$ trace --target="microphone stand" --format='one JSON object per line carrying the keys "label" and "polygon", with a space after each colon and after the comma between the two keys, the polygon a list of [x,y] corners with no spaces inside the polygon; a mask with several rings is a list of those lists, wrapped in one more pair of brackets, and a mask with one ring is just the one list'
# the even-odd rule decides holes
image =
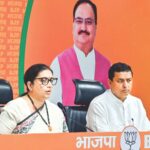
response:
{"label": "microphone stand", "polygon": [[57,104],[58,106],[62,111],[66,119],[67,124],[68,126],[68,120],[70,120],[74,123],[80,126],[81,127],[83,127],[88,130],[92,132],[95,132],[93,130],[88,127],[87,127],[81,123],[77,122],[75,122],[77,121],[73,119],[68,117],[67,114],[66,110],[62,103],[58,102]]}

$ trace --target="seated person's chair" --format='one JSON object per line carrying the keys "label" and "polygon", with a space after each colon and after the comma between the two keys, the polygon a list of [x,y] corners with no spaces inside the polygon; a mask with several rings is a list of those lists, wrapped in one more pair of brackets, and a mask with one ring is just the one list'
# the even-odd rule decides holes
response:
{"label": "seated person's chair", "polygon": [[8,102],[13,99],[13,93],[12,88],[9,82],[3,79],[0,79],[0,109],[2,107]]}
{"label": "seated person's chair", "polygon": [[60,103],[58,103],[58,105],[62,110],[66,118],[67,123],[69,131],[70,132],[86,132],[87,129],[90,131],[93,131],[89,129],[86,126],[86,115],[88,107],[93,98],[103,93],[105,90],[104,86],[99,82],[98,81],[82,80],[74,79],[73,81],[75,85],[76,90],[75,101],[76,106],[64,106]]}

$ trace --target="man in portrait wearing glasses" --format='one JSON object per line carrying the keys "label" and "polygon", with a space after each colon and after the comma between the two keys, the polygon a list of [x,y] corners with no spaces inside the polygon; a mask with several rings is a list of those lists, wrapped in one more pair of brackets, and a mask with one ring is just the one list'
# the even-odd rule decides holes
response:
{"label": "man in portrait wearing glasses", "polygon": [[108,77],[107,73],[110,66],[110,61],[101,54],[93,47],[94,40],[96,35],[97,21],[97,10],[96,6],[92,1],[88,0],[78,0],[75,5],[73,11],[73,35],[74,43],[73,47],[66,50],[59,55],[54,60],[51,65],[51,67],[54,72],[54,76],[58,77],[58,82],[57,84],[53,89],[50,101],[55,102],[53,103],[61,102],[66,106],[72,106],[74,105],[75,93],[75,88],[72,79],[84,79],[97,80],[101,82],[107,89],[108,87],[108,82],[107,84]]}

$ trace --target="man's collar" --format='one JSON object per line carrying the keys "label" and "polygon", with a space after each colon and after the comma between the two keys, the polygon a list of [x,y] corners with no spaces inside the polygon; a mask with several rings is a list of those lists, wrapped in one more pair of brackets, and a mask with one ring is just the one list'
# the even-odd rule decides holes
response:
{"label": "man's collar", "polygon": [[[83,51],[80,49],[74,44],[74,46],[73,47],[76,53],[76,54],[83,55],[84,54],[85,55]],[[89,56],[89,54],[93,54],[94,52],[94,47],[88,54]]]}

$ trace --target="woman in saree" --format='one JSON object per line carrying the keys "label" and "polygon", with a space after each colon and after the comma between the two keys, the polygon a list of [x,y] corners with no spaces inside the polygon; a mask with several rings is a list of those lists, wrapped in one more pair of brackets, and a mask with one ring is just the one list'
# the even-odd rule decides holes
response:
{"label": "woman in saree", "polygon": [[55,85],[57,81],[57,78],[55,78],[54,79],[52,70],[46,65],[44,64],[35,64],[30,67],[25,73],[24,78],[24,82],[26,86],[27,92],[25,93],[21,96],[13,100],[8,103],[4,106],[0,115],[0,134],[17,134],[38,133],[55,133],[68,132],[68,129],[66,123],[65,118],[62,112],[58,107],[57,105],[53,104],[47,100],[50,96],[53,85]]}

